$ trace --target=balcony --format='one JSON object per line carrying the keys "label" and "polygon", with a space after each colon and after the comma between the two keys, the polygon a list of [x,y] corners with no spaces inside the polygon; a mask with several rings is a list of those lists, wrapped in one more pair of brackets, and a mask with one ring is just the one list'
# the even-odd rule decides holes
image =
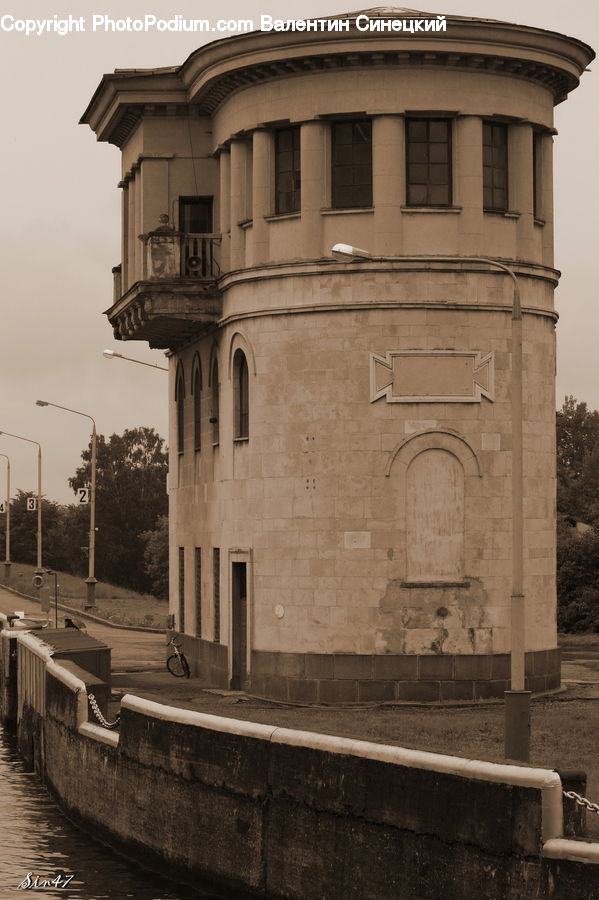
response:
{"label": "balcony", "polygon": [[154,231],[140,236],[143,246],[141,262],[141,279],[133,282],[123,295],[121,266],[114,268],[114,304],[106,313],[113,328],[116,340],[146,340],[152,348],[172,349],[197,335],[219,319],[223,303],[216,284],[220,273],[217,257],[221,237],[215,234],[182,234],[165,224]]}

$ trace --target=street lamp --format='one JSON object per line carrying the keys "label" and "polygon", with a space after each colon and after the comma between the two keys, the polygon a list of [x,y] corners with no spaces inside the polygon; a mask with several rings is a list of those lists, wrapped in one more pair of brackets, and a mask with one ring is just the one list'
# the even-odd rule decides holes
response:
{"label": "street lamp", "polygon": [[48,401],[37,400],[36,405],[42,407],[51,406],[87,418],[92,421],[91,448],[90,527],[89,531],[88,570],[88,576],[85,580],[87,588],[86,608],[93,607],[95,603],[95,589],[97,581],[95,577],[95,513],[96,491],[96,468],[97,440],[96,423],[92,416]]}
{"label": "street lamp", "polygon": [[42,454],[41,445],[36,441],[4,431],[0,431],[0,435],[3,435],[26,441],[26,442],[35,444],[38,448],[38,464],[37,468],[38,472],[37,509],[37,566],[35,572],[36,575],[43,575],[42,562]]}
{"label": "street lamp", "polygon": [[10,460],[7,454],[0,453],[1,456],[7,460],[7,477],[6,500],[6,505],[5,544],[5,576],[7,583],[10,581],[10,569],[11,565],[10,558]]}
{"label": "street lamp", "polygon": [[113,359],[115,358],[122,359],[134,362],[138,364],[165,371],[169,371],[167,367],[163,367],[156,364],[149,363],[129,357],[112,350],[107,349],[103,351],[103,356],[108,359]]}
{"label": "street lamp", "polygon": [[[512,583],[510,629],[510,690],[504,692],[505,708],[505,757],[528,763],[530,754],[530,691],[525,690],[525,603],[523,569],[524,520],[523,513],[523,436],[522,432],[523,388],[522,321],[520,290],[515,272],[508,266],[495,260],[482,257],[423,256],[400,258],[406,262],[423,262],[482,263],[496,267],[509,275],[513,284],[511,322],[512,352],[511,387],[512,411]],[[340,242],[332,247],[331,252],[336,258],[352,261],[376,260],[368,252]]]}

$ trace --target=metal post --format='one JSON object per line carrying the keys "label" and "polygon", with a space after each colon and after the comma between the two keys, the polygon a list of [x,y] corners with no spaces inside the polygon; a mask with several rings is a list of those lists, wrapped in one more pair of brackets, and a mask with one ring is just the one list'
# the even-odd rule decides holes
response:
{"label": "metal post", "polygon": [[[37,507],[37,567],[34,574],[43,575],[42,558],[42,449],[39,442],[11,433],[4,431],[0,431],[1,434],[35,444],[38,448],[38,474]],[[37,588],[39,602],[39,588]]]}
{"label": "metal post", "polygon": [[42,563],[42,454],[41,447],[38,443],[38,481],[37,504],[37,565],[36,574],[43,574]]}
{"label": "metal post", "polygon": [[91,459],[90,514],[89,548],[88,557],[88,577],[86,580],[87,592],[86,607],[91,609],[95,604],[95,589],[97,581],[95,577],[95,514],[96,492],[97,448],[97,437],[95,421],[92,418],[93,426],[91,440]]}
{"label": "metal post", "polygon": [[523,501],[523,375],[522,318],[519,285],[514,277],[514,291],[512,315],[512,352],[511,385],[512,423],[512,538],[513,582],[511,602],[511,621],[510,690],[505,692],[505,757],[527,763],[530,758],[530,704],[531,692],[525,689],[525,600],[523,584],[523,558],[524,524]]}
{"label": "metal post", "polygon": [[57,574],[54,570],[54,589],[55,611],[55,628],[58,628],[58,595]]}
{"label": "metal post", "polygon": [[88,576],[85,580],[86,588],[86,598],[84,604],[85,608],[92,608],[95,604],[95,589],[97,581],[95,577],[95,508],[96,486],[96,449],[97,441],[96,424],[94,418],[88,414],[47,401],[37,400],[36,405],[42,407],[51,406],[90,419],[92,423],[91,448],[90,505],[90,526],[88,542]]}
{"label": "metal post", "polygon": [[5,560],[4,564],[5,568],[5,579],[8,584],[10,581],[10,569],[11,565],[10,556],[10,458],[5,454],[0,454],[3,457],[7,460],[7,477],[6,500],[6,509],[5,538]]}

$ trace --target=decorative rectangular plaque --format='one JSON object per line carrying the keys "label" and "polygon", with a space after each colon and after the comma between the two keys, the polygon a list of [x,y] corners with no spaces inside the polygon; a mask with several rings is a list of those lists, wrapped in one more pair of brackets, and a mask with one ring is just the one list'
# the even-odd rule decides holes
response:
{"label": "decorative rectangular plaque", "polygon": [[480,351],[444,350],[388,350],[384,356],[370,353],[371,403],[385,396],[387,402],[480,402],[482,396],[494,401],[494,351],[481,355]]}

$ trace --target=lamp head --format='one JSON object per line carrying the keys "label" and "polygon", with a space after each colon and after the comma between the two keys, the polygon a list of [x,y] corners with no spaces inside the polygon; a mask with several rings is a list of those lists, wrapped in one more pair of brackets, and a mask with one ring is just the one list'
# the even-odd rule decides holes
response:
{"label": "lamp head", "polygon": [[121,354],[111,350],[107,349],[106,348],[103,352],[103,356],[108,359],[112,359],[116,357],[122,357],[122,355]]}
{"label": "lamp head", "polygon": [[37,406],[41,407],[45,407],[49,405],[49,403],[45,401],[41,400],[37,400],[36,403]]}
{"label": "lamp head", "polygon": [[332,247],[331,252],[334,257],[346,261],[359,261],[371,258],[371,254],[367,251],[344,243],[337,243]]}

